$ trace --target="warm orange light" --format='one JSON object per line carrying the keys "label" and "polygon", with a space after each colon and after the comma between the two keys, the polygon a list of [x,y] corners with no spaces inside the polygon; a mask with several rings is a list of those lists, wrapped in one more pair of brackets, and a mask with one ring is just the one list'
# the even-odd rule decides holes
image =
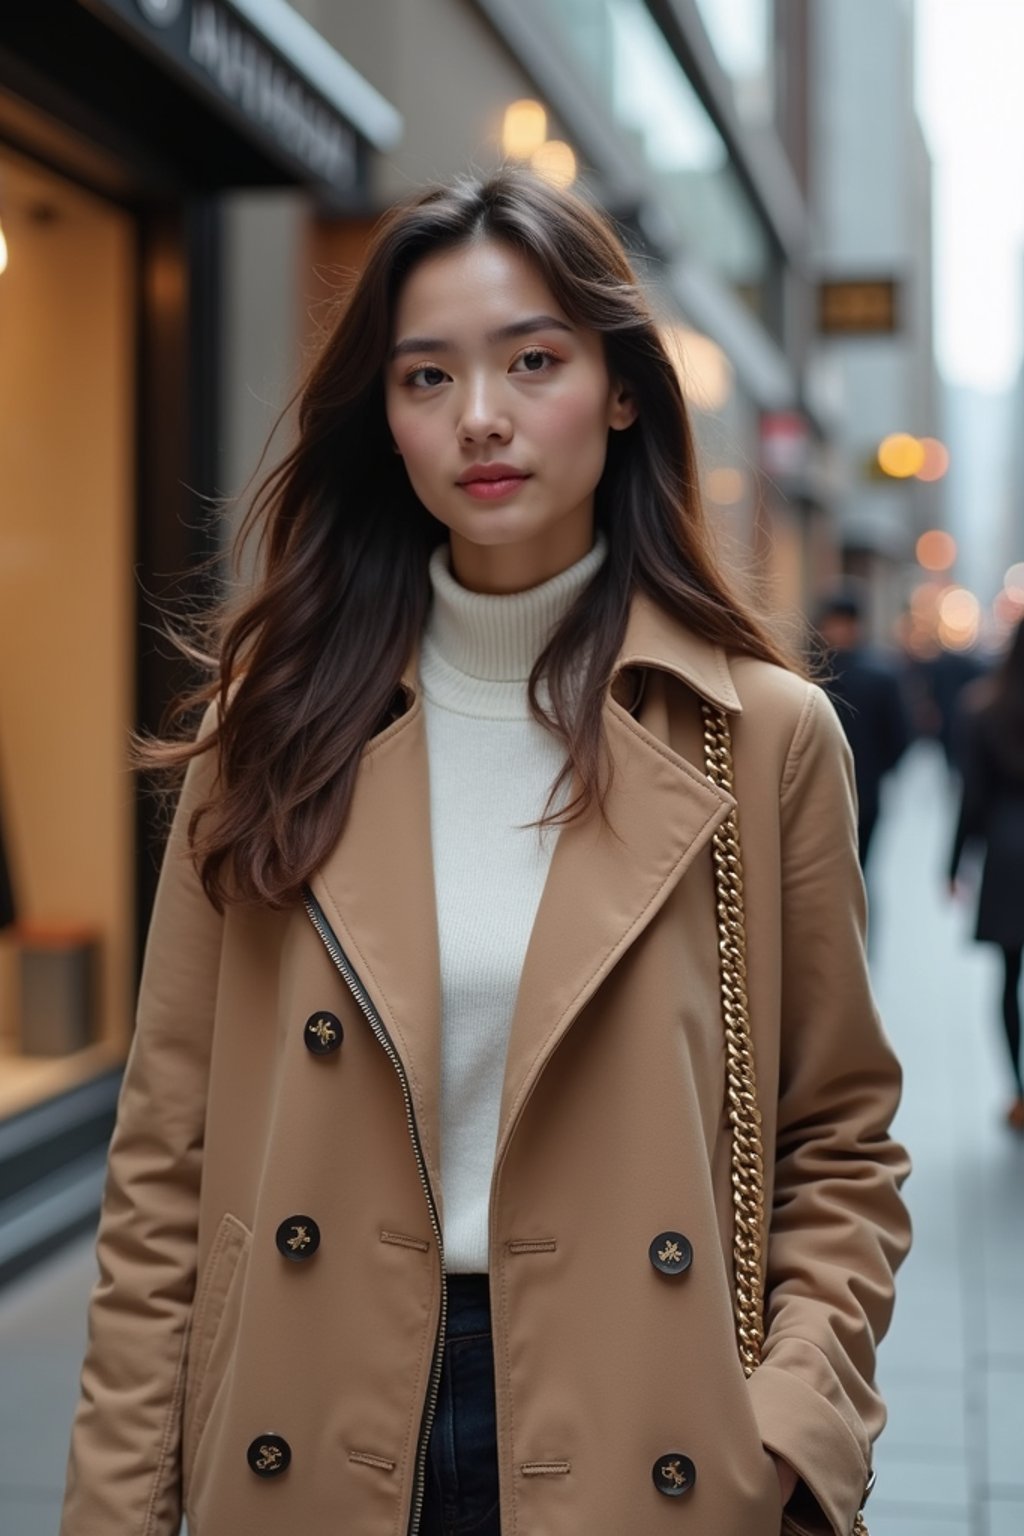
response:
{"label": "warm orange light", "polygon": [[557,140],[548,140],[535,150],[530,157],[531,165],[537,173],[558,187],[569,187],[575,179],[577,172],[577,161],[574,151],[567,143]]}
{"label": "warm orange light", "polygon": [[1,223],[0,226],[0,276],[6,271],[8,264],[8,247],[6,237]]}
{"label": "warm orange light", "polygon": [[963,587],[951,587],[944,594],[939,604],[939,616],[938,635],[940,642],[949,649],[966,649],[974,643],[979,633],[981,614],[980,602],[973,593]]}
{"label": "warm orange light", "polygon": [[733,389],[733,368],[725,352],[710,338],[701,333],[683,326],[671,326],[663,334],[666,347],[676,367],[683,392],[689,404],[705,412],[721,411],[731,397]]}
{"label": "warm orange light", "polygon": [[746,489],[746,481],[742,470],[729,467],[716,467],[709,472],[706,479],[707,494],[710,500],[719,505],[728,506],[739,504],[743,500]]}
{"label": "warm orange light", "polygon": [[964,628],[977,621],[980,616],[980,604],[975,595],[966,588],[952,587],[943,596],[939,604],[939,615],[942,622],[954,628]]}
{"label": "warm orange light", "polygon": [[502,145],[505,154],[511,158],[528,160],[544,144],[547,136],[547,113],[542,104],[534,99],[520,99],[510,104],[506,109],[503,122]]}
{"label": "warm orange light", "polygon": [[918,562],[924,569],[937,572],[950,569],[955,562],[957,555],[956,541],[945,531],[933,529],[921,535],[917,541],[915,551]]}
{"label": "warm orange light", "polygon": [[909,478],[918,474],[925,461],[925,452],[920,440],[908,434],[898,433],[885,437],[878,450],[878,462],[884,473],[895,478]]}
{"label": "warm orange light", "polygon": [[934,438],[926,437],[919,440],[924,456],[923,464],[917,472],[917,479],[931,483],[942,479],[948,471],[950,463],[949,451],[942,442]]}

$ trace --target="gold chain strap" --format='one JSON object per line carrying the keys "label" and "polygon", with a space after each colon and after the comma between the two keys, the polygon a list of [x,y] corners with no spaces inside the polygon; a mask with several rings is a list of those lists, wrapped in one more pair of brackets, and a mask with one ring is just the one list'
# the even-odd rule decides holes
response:
{"label": "gold chain strap", "polygon": [[[762,1261],[764,1222],[764,1180],[761,1120],[756,1091],[756,1075],[747,996],[746,940],[742,860],[737,812],[735,808],[714,834],[712,849],[715,882],[721,994],[726,1046],[727,1100],[732,1137],[731,1178],[734,1224],[733,1245],[736,1325],[739,1352],[745,1376],[750,1377],[760,1363],[764,1337],[764,1299]],[[734,796],[731,738],[727,715],[707,703],[702,703],[705,768],[708,778],[723,791]],[[862,1511],[855,1518],[852,1536],[869,1536]]]}

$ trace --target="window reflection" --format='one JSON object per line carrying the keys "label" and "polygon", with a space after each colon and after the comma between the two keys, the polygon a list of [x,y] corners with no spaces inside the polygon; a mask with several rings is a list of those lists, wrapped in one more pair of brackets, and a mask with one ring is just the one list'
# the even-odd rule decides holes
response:
{"label": "window reflection", "polygon": [[748,123],[767,124],[772,120],[774,109],[772,65],[772,42],[774,26],[774,0],[696,0],[696,5],[720,64],[732,81],[739,111]]}
{"label": "window reflection", "polygon": [[770,254],[766,234],[738,176],[727,147],[672,50],[641,0],[554,0],[544,9],[593,83],[618,126],[628,134],[640,152],[656,184],[661,206],[692,250],[709,264],[767,324],[770,320],[767,301]]}

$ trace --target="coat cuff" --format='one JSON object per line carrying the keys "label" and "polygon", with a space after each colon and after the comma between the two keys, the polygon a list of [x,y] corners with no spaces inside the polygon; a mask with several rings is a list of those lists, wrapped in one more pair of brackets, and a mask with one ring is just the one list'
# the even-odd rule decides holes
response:
{"label": "coat cuff", "polygon": [[755,1370],[747,1385],[763,1446],[785,1460],[797,1472],[802,1483],[786,1510],[796,1528],[810,1536],[851,1536],[855,1517],[862,1504],[870,1473],[864,1453],[847,1422],[829,1399],[793,1372],[766,1363]]}

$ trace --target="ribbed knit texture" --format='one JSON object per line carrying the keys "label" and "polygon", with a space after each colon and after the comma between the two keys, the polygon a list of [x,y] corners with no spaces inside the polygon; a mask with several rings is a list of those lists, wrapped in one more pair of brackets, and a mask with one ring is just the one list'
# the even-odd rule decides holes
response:
{"label": "ribbed knit texture", "polygon": [[435,874],[442,992],[441,1083],[441,1163],[446,1261],[450,1273],[486,1272],[488,1265],[488,1206],[508,1039],[525,953],[559,830],[525,827],[543,813],[546,798],[565,758],[561,743],[530,715],[526,686],[534,662],[562,617],[603,563],[607,546],[601,536],[582,560],[537,588],[509,595],[476,594],[461,586],[451,574],[449,545],[439,546],[429,562],[433,598],[423,637],[419,670],[428,741],[432,848]]}

